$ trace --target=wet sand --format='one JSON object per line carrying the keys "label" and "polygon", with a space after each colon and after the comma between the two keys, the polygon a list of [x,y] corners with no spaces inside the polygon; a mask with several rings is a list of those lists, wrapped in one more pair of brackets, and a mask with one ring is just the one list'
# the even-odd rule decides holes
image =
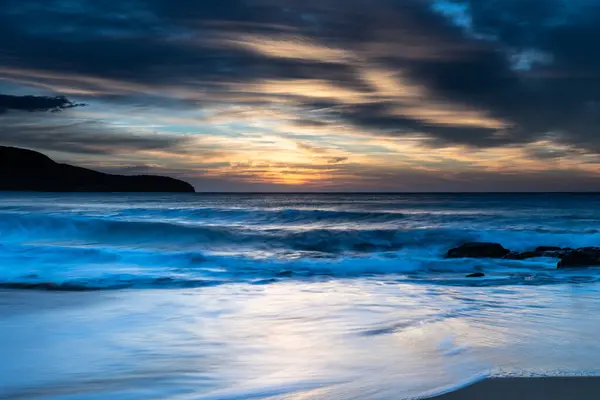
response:
{"label": "wet sand", "polygon": [[0,289],[0,318],[2,318],[14,315],[19,316],[63,309],[70,309],[84,307],[96,304],[101,301],[112,300],[118,297],[118,293],[114,292],[89,291],[84,292],[35,290]]}
{"label": "wet sand", "polygon": [[600,377],[537,377],[533,378],[490,378],[453,392],[438,396],[431,397],[432,400],[555,400],[583,400],[600,398]]}

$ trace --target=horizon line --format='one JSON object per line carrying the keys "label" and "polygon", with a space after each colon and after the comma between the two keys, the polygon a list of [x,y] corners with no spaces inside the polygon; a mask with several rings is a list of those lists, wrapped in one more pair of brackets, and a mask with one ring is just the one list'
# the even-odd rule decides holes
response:
{"label": "horizon line", "polygon": [[362,194],[366,195],[373,194],[393,194],[397,195],[416,194],[492,194],[600,194],[600,190],[594,191],[501,191],[497,192],[489,191],[437,191],[374,191],[370,192],[360,191],[334,191],[330,192],[324,191],[292,191],[288,192],[278,191],[197,191],[193,194],[284,194],[353,194]]}

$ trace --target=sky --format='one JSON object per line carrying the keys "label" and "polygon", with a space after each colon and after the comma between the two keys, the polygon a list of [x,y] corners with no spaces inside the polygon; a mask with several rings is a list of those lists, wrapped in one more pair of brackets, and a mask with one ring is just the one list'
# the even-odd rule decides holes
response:
{"label": "sky", "polygon": [[169,175],[190,181],[198,191],[446,192],[451,191],[600,191],[600,0],[119,0],[0,0],[0,144],[40,150],[57,160],[112,173]]}

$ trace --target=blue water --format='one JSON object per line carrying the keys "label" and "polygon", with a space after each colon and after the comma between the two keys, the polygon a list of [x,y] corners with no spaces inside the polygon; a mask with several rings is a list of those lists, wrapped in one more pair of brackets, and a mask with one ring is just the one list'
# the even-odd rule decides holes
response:
{"label": "blue water", "polygon": [[[0,194],[0,355],[0,398],[81,399],[166,399],[309,398],[363,399],[412,398],[451,389],[486,375],[569,374],[595,374],[600,365],[592,355],[600,351],[596,338],[600,323],[599,269],[556,270],[557,259],[539,258],[523,261],[495,260],[444,260],[443,252],[466,241],[494,241],[519,252],[541,246],[575,247],[600,245],[600,195],[586,194],[393,194],[153,195],[43,194]],[[467,279],[465,274],[483,270],[484,279]]]}

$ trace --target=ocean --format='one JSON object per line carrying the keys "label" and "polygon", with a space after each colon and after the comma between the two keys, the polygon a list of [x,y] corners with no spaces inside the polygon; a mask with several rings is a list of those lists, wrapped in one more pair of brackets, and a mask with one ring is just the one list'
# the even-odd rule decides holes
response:
{"label": "ocean", "polygon": [[[556,269],[558,259],[543,257],[522,261],[498,259],[444,259],[445,251],[469,241],[497,242],[514,251],[532,250],[539,246],[583,247],[600,245],[600,195],[592,194],[53,194],[5,193],[0,195],[0,399],[195,399],[415,399],[452,390],[488,376],[596,375],[600,369],[598,332],[600,328],[600,269]],[[484,278],[466,278],[471,272],[485,272]]]}

